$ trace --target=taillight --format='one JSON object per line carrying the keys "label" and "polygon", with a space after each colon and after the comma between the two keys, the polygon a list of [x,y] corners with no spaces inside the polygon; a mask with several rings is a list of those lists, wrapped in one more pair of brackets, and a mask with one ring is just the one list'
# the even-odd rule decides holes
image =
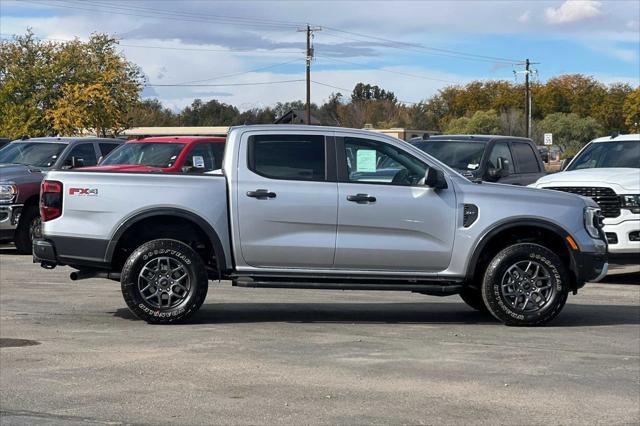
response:
{"label": "taillight", "polygon": [[41,186],[40,209],[41,218],[45,222],[61,216],[62,212],[62,196],[63,194],[62,189],[63,187],[61,182],[44,180]]}

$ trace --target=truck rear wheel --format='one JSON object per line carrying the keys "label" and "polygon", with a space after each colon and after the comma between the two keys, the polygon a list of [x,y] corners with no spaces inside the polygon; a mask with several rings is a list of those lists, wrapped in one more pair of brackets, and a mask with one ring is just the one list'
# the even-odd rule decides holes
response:
{"label": "truck rear wheel", "polygon": [[191,247],[177,240],[157,239],[146,243],[137,248],[126,261],[121,274],[121,288],[126,303],[133,314],[149,323],[156,324],[166,324],[186,321],[200,308],[206,298],[208,287],[207,273],[202,259]]}
{"label": "truck rear wheel", "polygon": [[519,243],[508,247],[499,252],[490,263],[485,273],[482,288],[482,295],[485,303],[490,313],[505,324],[513,326],[535,326],[547,323],[556,317],[565,305],[569,290],[569,284],[567,268],[556,254],[543,246],[531,243]]}

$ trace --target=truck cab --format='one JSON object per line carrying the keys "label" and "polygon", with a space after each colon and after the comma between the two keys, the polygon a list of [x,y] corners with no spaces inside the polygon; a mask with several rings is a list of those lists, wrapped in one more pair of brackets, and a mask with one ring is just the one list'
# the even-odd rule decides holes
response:
{"label": "truck cab", "polygon": [[477,180],[516,185],[528,185],[545,175],[544,165],[537,148],[530,139],[516,137],[484,135],[439,135],[429,137],[425,139],[412,141],[413,145],[443,162],[471,180]]}

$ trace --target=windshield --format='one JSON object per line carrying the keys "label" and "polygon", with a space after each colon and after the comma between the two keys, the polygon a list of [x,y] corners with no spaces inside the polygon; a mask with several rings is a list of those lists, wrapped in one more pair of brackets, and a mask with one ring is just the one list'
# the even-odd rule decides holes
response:
{"label": "windshield", "polygon": [[0,164],[20,164],[44,168],[52,167],[56,162],[68,144],[48,142],[34,143],[16,142],[11,143],[0,150]]}
{"label": "windshield", "polygon": [[592,168],[640,168],[640,141],[620,141],[618,142],[613,142],[591,143],[574,159],[566,170],[576,170]]}
{"label": "windshield", "polygon": [[179,155],[182,150],[186,145],[179,143],[161,143],[146,142],[142,143],[132,143],[124,144],[110,153],[99,165],[140,165],[164,168],[173,166]]}
{"label": "windshield", "polygon": [[414,145],[415,146],[451,167],[460,170],[473,170],[478,169],[487,143],[479,141],[428,141],[419,142]]}

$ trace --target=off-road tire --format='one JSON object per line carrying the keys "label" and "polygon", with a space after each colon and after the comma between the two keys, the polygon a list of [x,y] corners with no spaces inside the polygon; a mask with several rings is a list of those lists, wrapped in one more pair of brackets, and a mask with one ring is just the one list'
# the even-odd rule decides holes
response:
{"label": "off-road tire", "polygon": [[32,253],[32,228],[41,226],[39,210],[37,206],[30,206],[22,210],[18,226],[15,232],[14,242],[18,253],[27,255]]}
{"label": "off-road tire", "polygon": [[[486,269],[482,285],[482,297],[490,313],[506,325],[513,326],[537,326],[545,324],[554,319],[560,312],[566,303],[569,291],[569,275],[566,266],[557,255],[547,248],[541,245],[532,243],[518,243],[505,248],[496,255]],[[543,306],[532,312],[525,312],[512,308],[503,290],[503,280],[511,267],[519,262],[526,262],[533,261],[545,268],[548,274],[552,292],[548,300]]]}
{"label": "off-road tire", "polygon": [[460,294],[461,299],[470,307],[478,311],[483,312],[488,312],[488,310],[483,299],[481,290],[469,287],[464,287]]}
{"label": "off-road tire", "polygon": [[[184,322],[197,312],[205,300],[208,289],[208,280],[207,273],[204,263],[198,254],[189,246],[177,240],[165,239],[159,239],[145,243],[136,249],[125,262],[121,275],[121,288],[124,299],[131,312],[137,317],[151,324],[166,324]],[[140,275],[144,266],[155,260],[161,259],[173,259],[172,262],[179,262],[188,275],[190,289],[177,306],[160,308],[152,304],[157,301],[151,302],[144,297],[139,286]]]}

